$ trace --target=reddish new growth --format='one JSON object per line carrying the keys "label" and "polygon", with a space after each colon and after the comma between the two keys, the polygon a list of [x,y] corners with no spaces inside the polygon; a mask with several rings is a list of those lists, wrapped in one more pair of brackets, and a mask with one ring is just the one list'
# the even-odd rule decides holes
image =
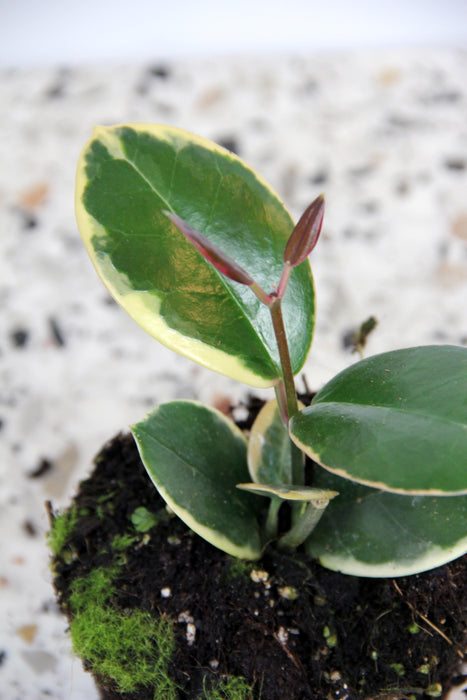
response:
{"label": "reddish new growth", "polygon": [[324,214],[324,195],[322,194],[313,201],[305,211],[296,225],[289,239],[285,249],[283,258],[285,263],[293,267],[301,263],[311,252],[316,245],[321,231]]}
{"label": "reddish new growth", "polygon": [[202,255],[220,272],[225,276],[239,283],[250,286],[254,283],[253,278],[239,265],[201,233],[192,227],[178,215],[167,211],[163,211],[167,216]]}

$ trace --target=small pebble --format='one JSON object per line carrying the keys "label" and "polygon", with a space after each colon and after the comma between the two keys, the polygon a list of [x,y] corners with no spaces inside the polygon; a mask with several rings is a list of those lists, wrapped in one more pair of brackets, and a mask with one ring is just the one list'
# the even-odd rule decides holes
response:
{"label": "small pebble", "polygon": [[189,612],[190,611],[184,611],[178,615],[178,622],[181,623],[193,623],[194,619]]}
{"label": "small pebble", "polygon": [[181,542],[180,538],[176,536],[172,535],[170,535],[169,537],[168,535],[167,542],[171,545],[179,545]]}
{"label": "small pebble", "polygon": [[252,581],[256,583],[268,581],[269,577],[269,573],[267,571],[261,570],[252,570],[250,574],[250,577]]}
{"label": "small pebble", "polygon": [[192,623],[188,623],[187,625],[186,632],[186,636],[188,645],[191,646],[195,642],[196,632],[196,626]]}
{"label": "small pebble", "polygon": [[279,586],[278,591],[281,597],[287,600],[295,600],[298,596],[298,594],[297,589],[291,586],[283,586],[285,587],[280,587]]}

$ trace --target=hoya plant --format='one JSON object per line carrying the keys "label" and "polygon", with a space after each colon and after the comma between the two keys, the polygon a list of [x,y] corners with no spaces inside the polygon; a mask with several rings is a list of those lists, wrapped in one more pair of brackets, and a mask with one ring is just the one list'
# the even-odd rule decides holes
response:
{"label": "hoya plant", "polygon": [[[158,406],[131,429],[149,477],[172,510],[195,532],[232,556],[257,560],[269,544],[290,551],[302,546],[325,567],[350,574],[376,577],[406,575],[443,564],[467,552],[467,349],[451,345],[415,347],[388,352],[355,362],[326,384],[306,408],[297,402],[294,378],[305,362],[312,340],[315,312],[315,294],[308,256],[318,240],[324,214],[324,197],[315,198],[296,225],[280,199],[263,179],[235,155],[209,141],[174,127],[146,124],[96,128],[79,159],[76,190],[77,222],[89,255],[107,289],[136,322],[161,343],[212,370],[256,387],[274,387],[276,398],[263,406],[247,439],[233,421],[215,409],[193,401],[172,401]],[[306,454],[316,463],[310,478],[304,468]]]}

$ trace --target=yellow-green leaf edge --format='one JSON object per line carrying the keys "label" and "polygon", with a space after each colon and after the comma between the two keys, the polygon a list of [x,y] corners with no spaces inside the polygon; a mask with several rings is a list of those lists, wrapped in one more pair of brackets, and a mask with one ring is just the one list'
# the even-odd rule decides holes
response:
{"label": "yellow-green leaf edge", "polygon": [[388,578],[411,575],[431,570],[450,562],[463,555],[467,552],[467,536],[456,543],[454,547],[445,549],[437,545],[430,548],[421,556],[409,562],[391,561],[376,564],[360,561],[350,554],[346,556],[329,553],[322,553],[316,556],[321,565],[331,570],[354,576],[374,578]]}

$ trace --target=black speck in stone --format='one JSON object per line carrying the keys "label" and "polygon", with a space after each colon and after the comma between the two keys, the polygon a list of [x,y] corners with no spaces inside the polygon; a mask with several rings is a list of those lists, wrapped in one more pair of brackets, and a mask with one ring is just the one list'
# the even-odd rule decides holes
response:
{"label": "black speck in stone", "polygon": [[250,120],[249,125],[252,129],[257,131],[261,131],[261,132],[269,130],[270,126],[268,121],[260,117],[255,117]]}
{"label": "black speck in stone", "polygon": [[28,231],[33,229],[38,226],[38,219],[33,213],[21,208],[19,212],[23,220],[23,229]]}
{"label": "black speck in stone", "polygon": [[321,185],[325,184],[328,180],[328,172],[323,169],[319,170],[317,170],[314,174],[310,176],[309,180],[311,184],[316,185]]}
{"label": "black speck in stone", "polygon": [[0,430],[2,430],[4,425],[4,421],[1,417],[0,419]]}
{"label": "black speck in stone", "polygon": [[311,78],[305,81],[301,87],[300,91],[304,93],[305,94],[311,94],[315,93],[318,89],[319,85],[317,81]]}
{"label": "black speck in stone", "polygon": [[48,320],[53,342],[59,347],[63,347],[65,344],[65,339],[62,331],[56,319],[52,317]]}
{"label": "black speck in stone", "polygon": [[45,97],[48,99],[59,99],[65,96],[66,88],[66,83],[70,74],[70,70],[66,67],[62,67],[59,71],[55,81],[45,92]]}
{"label": "black speck in stone", "polygon": [[427,103],[457,103],[463,98],[460,92],[453,90],[445,90],[447,91],[437,92],[430,95],[424,100]]}
{"label": "black speck in stone", "polygon": [[29,338],[29,333],[26,329],[18,328],[11,332],[10,337],[12,342],[15,347],[21,348],[26,346],[28,342]]}
{"label": "black speck in stone", "polygon": [[37,534],[37,529],[33,522],[30,520],[26,520],[23,524],[23,528],[26,534],[30,536],[31,537],[35,537]]}
{"label": "black speck in stone", "polygon": [[149,92],[153,80],[164,81],[169,79],[171,75],[171,72],[168,66],[160,64],[162,65],[156,65],[146,68],[135,88],[135,92],[143,96]]}
{"label": "black speck in stone", "polygon": [[447,169],[453,171],[464,171],[467,166],[466,160],[462,158],[454,157],[450,157],[445,159],[444,164]]}
{"label": "black speck in stone", "polygon": [[399,114],[393,114],[388,117],[388,122],[390,126],[399,129],[403,129],[412,128],[416,125],[414,121],[409,118]]}
{"label": "black speck in stone", "polygon": [[53,465],[52,461],[43,457],[35,469],[28,473],[28,477],[33,479],[42,477],[46,474],[52,469]]}
{"label": "black speck in stone", "polygon": [[64,95],[65,90],[64,89],[64,85],[60,83],[57,83],[49,88],[46,92],[45,94],[46,98],[51,99],[55,99],[62,98]]}
{"label": "black speck in stone", "polygon": [[405,196],[409,193],[410,187],[408,182],[406,181],[401,181],[396,184],[395,190],[397,195],[401,196]]}
{"label": "black speck in stone", "polygon": [[375,168],[372,164],[366,164],[349,169],[348,175],[352,178],[361,178],[369,176],[373,172]]}
{"label": "black speck in stone", "polygon": [[375,200],[370,200],[362,204],[362,208],[366,213],[371,214],[375,213],[378,211],[379,207],[379,203]]}
{"label": "black speck in stone", "polygon": [[233,136],[228,136],[216,139],[215,138],[216,143],[220,146],[228,150],[237,155],[239,154],[239,150],[238,143]]}
{"label": "black speck in stone", "polygon": [[148,72],[151,77],[162,79],[166,80],[171,77],[171,70],[167,65],[159,64],[158,65],[154,65],[149,68]]}
{"label": "black speck in stone", "polygon": [[0,650],[0,666],[3,665],[4,662],[7,656],[7,654],[5,650]]}
{"label": "black speck in stone", "polygon": [[449,250],[449,246],[447,242],[448,241],[442,241],[438,247],[439,257],[442,259],[446,259]]}
{"label": "black speck in stone", "polygon": [[343,332],[341,340],[342,340],[342,347],[345,349],[354,348],[355,346],[355,330],[348,330]]}

